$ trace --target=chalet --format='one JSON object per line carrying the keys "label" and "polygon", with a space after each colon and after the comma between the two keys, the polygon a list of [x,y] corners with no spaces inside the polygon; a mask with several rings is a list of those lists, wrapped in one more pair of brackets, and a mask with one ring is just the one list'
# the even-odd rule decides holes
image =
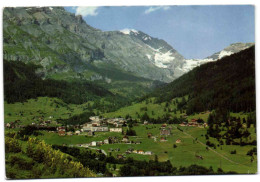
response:
{"label": "chalet", "polygon": [[94,132],[92,131],[88,131],[87,135],[89,136],[93,136],[94,134]]}
{"label": "chalet", "polygon": [[132,148],[129,149],[128,148],[126,152],[131,153],[135,150]]}
{"label": "chalet", "polygon": [[122,132],[122,128],[110,128],[110,130],[108,131],[112,132],[116,132],[121,133]]}
{"label": "chalet", "polygon": [[134,144],[141,144],[141,141],[135,141]]}
{"label": "chalet", "polygon": [[113,126],[119,128],[123,126],[123,124],[121,123],[116,122],[112,124],[115,125]]}
{"label": "chalet", "polygon": [[163,124],[162,123],[161,128],[166,128],[167,126],[167,124]]}
{"label": "chalet", "polygon": [[170,129],[161,129],[160,131],[160,135],[170,135],[171,133]]}
{"label": "chalet", "polygon": [[107,132],[108,131],[108,127],[104,126],[99,126],[101,127],[91,127],[91,131],[96,132]]}
{"label": "chalet", "polygon": [[123,118],[116,118],[118,122],[123,123],[127,121]]}
{"label": "chalet", "polygon": [[65,136],[66,134],[66,132],[62,130],[58,130],[58,135],[61,136]]}
{"label": "chalet", "polygon": [[154,139],[154,143],[155,142],[157,141],[157,137],[155,136],[150,137]]}
{"label": "chalet", "polygon": [[125,153],[126,154],[130,154],[131,152],[127,150]]}
{"label": "chalet", "polygon": [[109,144],[109,139],[105,139],[104,142],[104,144]]}
{"label": "chalet", "polygon": [[125,143],[129,142],[129,140],[128,136],[124,136],[122,140],[122,142],[126,142]]}
{"label": "chalet", "polygon": [[144,151],[142,150],[137,150],[137,153],[140,154],[144,154]]}
{"label": "chalet", "polygon": [[97,146],[97,142],[96,141],[92,141],[90,145],[93,146]]}
{"label": "chalet", "polygon": [[148,125],[148,121],[144,121],[143,125],[144,123],[144,125]]}
{"label": "chalet", "polygon": [[165,137],[161,137],[160,140],[160,142],[164,142],[167,141]]}
{"label": "chalet", "polygon": [[74,134],[71,132],[67,132],[68,137],[69,136],[72,136]]}
{"label": "chalet", "polygon": [[145,155],[152,155],[152,152],[151,151],[147,151],[146,150]]}
{"label": "chalet", "polygon": [[97,141],[96,144],[98,146],[102,145],[103,143],[103,141]]}
{"label": "chalet", "polygon": [[97,127],[101,125],[97,123],[92,123],[92,127]]}
{"label": "chalet", "polygon": [[8,122],[6,125],[7,128],[10,128],[11,126],[10,122],[9,124]]}
{"label": "chalet", "polygon": [[187,122],[182,122],[184,123],[179,124],[179,126],[187,126]]}
{"label": "chalet", "polygon": [[177,143],[181,143],[181,139],[177,139],[176,142]]}
{"label": "chalet", "polygon": [[119,154],[117,154],[117,159],[123,159],[125,157],[123,155]]}
{"label": "chalet", "polygon": [[188,124],[188,126],[198,126],[199,125],[197,121],[199,120],[197,119],[191,119],[191,120]]}
{"label": "chalet", "polygon": [[100,120],[99,116],[92,116],[88,118],[92,121],[91,122],[93,121],[94,122],[100,121]]}
{"label": "chalet", "polygon": [[147,137],[150,138],[152,137],[152,133],[147,133]]}
{"label": "chalet", "polygon": [[79,135],[81,133],[80,130],[76,130],[75,133],[77,135]]}
{"label": "chalet", "polygon": [[58,129],[56,130],[61,131],[65,131],[65,127],[63,126],[61,126],[56,128]]}
{"label": "chalet", "polygon": [[198,119],[191,119],[192,124],[193,123],[197,123]]}
{"label": "chalet", "polygon": [[86,132],[91,131],[92,125],[91,123],[85,123],[84,125],[83,123],[83,128],[82,128],[84,132]]}
{"label": "chalet", "polygon": [[103,132],[107,132],[108,131],[108,127],[106,126],[102,126],[98,128],[98,131]]}

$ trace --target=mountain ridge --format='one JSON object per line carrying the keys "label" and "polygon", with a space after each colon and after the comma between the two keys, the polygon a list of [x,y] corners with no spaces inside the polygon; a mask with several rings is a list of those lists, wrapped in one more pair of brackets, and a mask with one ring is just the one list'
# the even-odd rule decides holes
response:
{"label": "mountain ridge", "polygon": [[[170,82],[199,65],[212,61],[217,61],[216,57],[221,53],[221,51],[201,60],[195,59],[186,59],[164,40],[152,37],[143,32],[132,29],[126,29],[119,31],[102,31],[87,24],[81,15],[77,15],[68,12],[62,7],[23,7],[19,8],[4,8],[4,20],[3,24],[4,30],[4,58],[7,60],[20,60],[26,62],[33,62],[44,67],[37,72],[44,78],[65,79],[81,78],[94,81],[99,80],[106,84],[116,81],[107,75],[102,73],[103,67],[107,65],[113,65],[116,69],[127,72],[136,76],[164,82]],[[238,46],[242,51],[243,46]],[[97,72],[94,70],[101,70]]]}

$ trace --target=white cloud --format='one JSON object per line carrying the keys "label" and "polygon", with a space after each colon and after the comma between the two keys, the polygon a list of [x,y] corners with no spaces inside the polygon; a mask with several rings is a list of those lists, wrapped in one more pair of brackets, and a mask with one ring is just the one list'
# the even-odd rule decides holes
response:
{"label": "white cloud", "polygon": [[83,17],[90,16],[94,16],[98,15],[97,9],[100,7],[90,6],[92,7],[86,7],[80,6],[82,7],[77,7],[76,9],[76,13],[74,14],[78,15],[82,15]]}
{"label": "white cloud", "polygon": [[166,11],[167,10],[171,8],[168,6],[157,6],[155,7],[150,7],[147,9],[146,9],[144,13],[147,14],[148,14],[155,11],[162,10]]}

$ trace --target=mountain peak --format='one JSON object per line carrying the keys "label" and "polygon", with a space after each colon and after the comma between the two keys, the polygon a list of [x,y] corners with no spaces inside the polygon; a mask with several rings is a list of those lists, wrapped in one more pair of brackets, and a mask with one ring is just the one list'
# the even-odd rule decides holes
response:
{"label": "mountain peak", "polygon": [[125,28],[125,29],[119,31],[122,33],[128,35],[130,35],[131,32],[135,34],[139,34],[139,32],[137,30],[133,29],[129,29]]}

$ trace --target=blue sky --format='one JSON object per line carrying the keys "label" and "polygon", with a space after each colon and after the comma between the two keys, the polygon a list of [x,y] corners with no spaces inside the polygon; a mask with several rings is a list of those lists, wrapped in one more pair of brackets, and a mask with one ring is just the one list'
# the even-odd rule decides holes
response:
{"label": "blue sky", "polygon": [[104,31],[117,30],[121,30],[126,28],[140,30],[150,35],[150,36],[162,39],[169,43],[170,45],[186,58],[204,58],[223,49],[232,43],[241,42],[255,42],[254,6],[244,5],[230,6],[224,5],[222,6],[125,6],[93,7],[67,7],[64,9],[77,14],[81,14],[86,22],[90,25]]}

